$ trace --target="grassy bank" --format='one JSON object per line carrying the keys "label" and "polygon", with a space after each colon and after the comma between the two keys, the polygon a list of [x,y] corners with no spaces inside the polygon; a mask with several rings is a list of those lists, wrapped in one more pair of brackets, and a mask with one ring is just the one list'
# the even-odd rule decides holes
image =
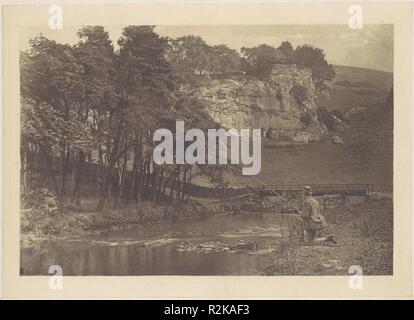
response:
{"label": "grassy bank", "polygon": [[189,202],[177,205],[157,205],[151,202],[147,202],[137,203],[123,208],[106,210],[101,212],[77,212],[68,210],[62,213],[55,210],[51,211],[35,209],[35,208],[21,210],[21,237],[23,246],[29,246],[31,242],[43,239],[77,236],[102,232],[107,231],[142,228],[147,225],[163,223],[169,223],[187,219],[193,219],[214,215],[239,212],[234,205],[230,202],[211,201],[207,202],[193,201],[187,201]]}
{"label": "grassy bank", "polygon": [[364,275],[393,275],[393,205],[391,199],[381,199],[379,200],[371,200],[355,205],[325,209],[324,213],[329,224],[329,231],[334,234],[339,244],[335,247],[318,245],[306,246],[286,238],[281,239],[280,245],[260,272],[265,275],[347,275],[350,266],[355,265],[361,266]]}

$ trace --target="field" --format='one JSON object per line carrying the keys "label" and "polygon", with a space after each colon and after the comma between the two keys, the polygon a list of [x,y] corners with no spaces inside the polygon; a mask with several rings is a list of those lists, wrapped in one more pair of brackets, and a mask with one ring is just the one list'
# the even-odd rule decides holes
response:
{"label": "field", "polygon": [[318,106],[324,106],[333,109],[340,110],[344,112],[353,107],[376,107],[385,102],[393,84],[393,77],[392,73],[375,70],[343,66],[333,66],[336,73],[335,79],[327,83],[330,87],[329,92],[329,96],[320,97],[317,102]]}
{"label": "field", "polygon": [[[366,183],[373,184],[377,191],[392,191],[393,177],[393,108],[385,105],[392,83],[392,74],[380,71],[338,66],[334,68],[338,74],[331,84],[330,97],[318,103],[322,105],[326,104],[332,109],[344,111],[357,107],[366,107],[365,111],[354,116],[348,123],[349,127],[343,132],[334,133],[342,137],[344,144],[332,144],[329,139],[305,145],[285,147],[262,147],[262,169],[257,178],[268,184],[299,184],[322,183]],[[351,81],[355,82],[370,83],[370,94],[361,94],[361,90],[366,88],[332,85],[337,81]],[[247,184],[254,185],[258,183],[248,177],[237,177],[229,176],[228,178],[233,185],[242,186]]]}

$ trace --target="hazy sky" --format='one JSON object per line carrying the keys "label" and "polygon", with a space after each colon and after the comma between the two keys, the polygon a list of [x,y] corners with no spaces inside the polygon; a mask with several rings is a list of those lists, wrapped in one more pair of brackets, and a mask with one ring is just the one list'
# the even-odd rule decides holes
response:
{"label": "hazy sky", "polygon": [[[283,41],[287,40],[295,47],[301,44],[309,43],[324,50],[329,63],[343,65],[368,68],[393,72],[393,25],[364,25],[363,30],[352,30],[346,25],[285,26],[275,26],[157,26],[155,31],[161,35],[174,38],[190,34],[201,36],[209,45],[226,44],[230,47],[238,50],[242,47],[249,47],[264,43],[277,47]],[[20,42],[22,49],[27,49],[29,38],[36,36],[41,32],[47,37],[63,43],[76,43],[76,34],[78,27],[65,26],[64,30],[52,30],[44,28],[32,28],[22,30]],[[111,38],[115,44],[122,31],[123,26],[109,26],[104,28],[109,32]]]}

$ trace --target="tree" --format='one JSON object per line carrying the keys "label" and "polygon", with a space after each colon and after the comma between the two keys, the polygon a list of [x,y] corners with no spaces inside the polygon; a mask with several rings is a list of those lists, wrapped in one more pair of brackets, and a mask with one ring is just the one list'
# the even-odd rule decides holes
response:
{"label": "tree", "polygon": [[286,57],[288,62],[291,63],[293,60],[294,53],[294,49],[290,42],[288,41],[283,41],[279,47],[276,49],[279,51]]}
{"label": "tree", "polygon": [[228,48],[226,45],[218,45],[212,47],[210,51],[212,58],[211,68],[213,72],[218,73],[229,73],[234,72],[240,69],[240,56],[236,50]]}
{"label": "tree", "polygon": [[271,74],[273,65],[277,63],[281,63],[285,64],[288,63],[288,60],[284,53],[277,49],[271,46],[264,44],[255,47],[249,48],[242,47],[241,52],[245,59],[242,63],[244,70],[247,74],[251,74],[262,78],[266,78]]}
{"label": "tree", "polygon": [[167,54],[167,58],[177,73],[183,73],[202,74],[203,72],[207,72],[211,70],[212,63],[211,54],[211,46],[210,48],[200,36],[187,35],[176,39],[170,39]]}
{"label": "tree", "polygon": [[[86,149],[90,141],[89,131],[77,117],[73,109],[75,104],[79,101],[81,94],[81,76],[84,70],[77,61],[71,46],[59,44],[40,36],[31,40],[29,52],[21,54],[21,84],[22,106],[22,140],[28,143],[36,145],[42,155],[50,173],[53,187],[59,203],[60,209],[63,209],[66,190],[66,180],[71,154],[77,150]],[[22,145],[23,150],[30,151],[27,145]]]}
{"label": "tree", "polygon": [[130,192],[129,197],[134,197],[138,200],[143,196],[155,200],[167,187],[166,183],[170,183],[170,190],[179,185],[172,185],[180,174],[178,168],[169,168],[165,166],[156,166],[152,157],[152,134],[156,128],[163,127],[170,121],[179,117],[180,111],[177,107],[178,89],[173,69],[166,58],[165,51],[167,40],[161,37],[153,31],[153,27],[137,27],[131,26],[125,28],[119,42],[120,50],[118,56],[118,73],[116,80],[121,105],[123,109],[125,129],[124,140],[125,145],[132,148],[133,165]]}
{"label": "tree", "polygon": [[296,47],[294,54],[294,61],[296,64],[310,68],[312,70],[312,74],[315,84],[317,90],[321,91],[325,88],[324,81],[333,79],[335,75],[335,72],[332,66],[326,61],[324,52],[320,49],[307,44]]}
{"label": "tree", "polygon": [[200,37],[189,35],[175,39],[169,39],[166,53],[168,62],[170,63],[176,73],[181,74],[192,74],[215,73],[229,73],[239,70],[240,62],[240,56],[236,50],[229,48],[225,45],[208,46]]}
{"label": "tree", "polygon": [[[102,26],[88,26],[80,29],[78,33],[79,41],[74,47],[74,51],[79,63],[85,71],[81,77],[82,91],[82,95],[75,107],[78,118],[88,126],[92,134],[95,150],[97,155],[98,169],[98,193],[103,193],[105,188],[105,178],[107,175],[107,163],[108,157],[112,149],[112,143],[115,139],[116,134],[114,124],[116,121],[117,107],[116,89],[113,80],[116,74],[115,55],[113,46],[108,34]],[[72,194],[72,201],[79,205],[80,203],[80,190],[82,174],[82,170],[85,159],[85,153],[81,150],[77,156],[77,160],[73,172],[75,179]]]}

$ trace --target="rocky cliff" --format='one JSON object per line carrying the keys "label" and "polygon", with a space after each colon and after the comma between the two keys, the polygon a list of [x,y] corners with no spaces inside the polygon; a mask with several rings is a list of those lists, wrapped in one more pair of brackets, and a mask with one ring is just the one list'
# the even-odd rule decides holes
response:
{"label": "rocky cliff", "polygon": [[278,142],[306,143],[320,140],[326,131],[326,127],[318,121],[316,114],[316,107],[314,101],[315,89],[310,70],[292,65],[275,65],[268,80],[261,80],[242,76],[222,79],[211,79],[208,84],[198,88],[192,92],[204,100],[213,119],[226,128],[258,128],[262,129],[263,136]]}

